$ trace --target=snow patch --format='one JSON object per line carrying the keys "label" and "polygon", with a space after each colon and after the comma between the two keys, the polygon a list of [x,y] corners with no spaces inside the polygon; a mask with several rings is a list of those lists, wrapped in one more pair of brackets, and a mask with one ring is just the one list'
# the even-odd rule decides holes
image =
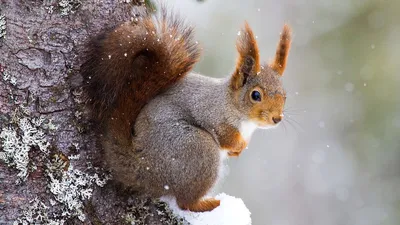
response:
{"label": "snow patch", "polygon": [[233,197],[228,195],[224,193],[221,193],[214,198],[221,200],[221,205],[210,212],[197,213],[184,210],[181,210],[177,205],[175,198],[171,197],[163,197],[159,200],[166,202],[169,206],[173,213],[185,219],[189,224],[194,225],[251,225],[251,221],[250,212],[245,205],[242,199]]}

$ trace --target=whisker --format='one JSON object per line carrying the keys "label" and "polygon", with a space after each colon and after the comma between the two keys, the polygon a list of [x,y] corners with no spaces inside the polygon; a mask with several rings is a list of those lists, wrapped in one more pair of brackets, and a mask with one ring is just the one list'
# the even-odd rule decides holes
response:
{"label": "whisker", "polygon": [[296,108],[292,106],[285,106],[284,108],[288,110],[294,110],[301,111],[304,109],[298,108]]}
{"label": "whisker", "polygon": [[302,128],[301,124],[292,118],[289,117],[284,120],[286,121],[295,129],[300,129],[301,132],[305,132],[306,131]]}
{"label": "whisker", "polygon": [[266,120],[268,119],[268,112],[264,111],[261,111],[260,114],[261,117]]}
{"label": "whisker", "polygon": [[291,117],[288,117],[287,120],[291,121],[298,125],[298,126],[302,127],[302,126],[299,122],[295,120]]}
{"label": "whisker", "polygon": [[286,115],[293,116],[291,115],[297,116],[302,115],[302,112],[295,112],[283,111],[283,114]]}
{"label": "whisker", "polygon": [[291,107],[287,106],[285,106],[283,111],[286,112],[291,112],[300,113],[304,113],[305,111],[304,109]]}
{"label": "whisker", "polygon": [[293,112],[300,113],[304,113],[304,110],[291,108],[286,108],[282,111],[287,112]]}
{"label": "whisker", "polygon": [[286,136],[288,135],[286,125],[284,122],[285,121],[282,121],[282,125]]}
{"label": "whisker", "polygon": [[290,121],[286,120],[285,120],[284,124],[286,124],[286,123],[291,127],[293,128],[296,133],[299,132],[298,128],[291,123]]}

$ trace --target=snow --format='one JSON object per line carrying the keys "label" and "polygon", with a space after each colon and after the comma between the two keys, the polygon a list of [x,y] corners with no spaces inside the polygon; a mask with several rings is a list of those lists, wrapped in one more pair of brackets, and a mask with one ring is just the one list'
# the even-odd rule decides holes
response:
{"label": "snow", "polygon": [[209,212],[198,213],[182,210],[178,207],[176,202],[174,198],[170,197],[163,197],[160,199],[168,204],[173,213],[183,218],[192,225],[251,225],[251,221],[250,212],[245,205],[242,199],[233,197],[228,195],[224,193],[220,193],[214,198],[221,200],[221,205],[213,210]]}

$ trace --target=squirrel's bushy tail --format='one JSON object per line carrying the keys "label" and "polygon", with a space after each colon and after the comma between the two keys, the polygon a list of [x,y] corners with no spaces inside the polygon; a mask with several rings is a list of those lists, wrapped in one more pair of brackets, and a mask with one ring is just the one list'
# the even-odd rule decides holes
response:
{"label": "squirrel's bushy tail", "polygon": [[152,15],[148,11],[136,12],[137,17],[119,26],[110,32],[102,34],[90,43],[89,52],[87,60],[81,67],[81,72],[85,80],[85,86],[88,97],[88,104],[91,108],[95,120],[107,127],[117,139],[130,141],[132,128],[139,113],[146,103],[184,77],[192,68],[199,58],[200,50],[194,37],[192,28],[184,24],[182,20],[167,13],[166,9],[161,9],[160,15]]}

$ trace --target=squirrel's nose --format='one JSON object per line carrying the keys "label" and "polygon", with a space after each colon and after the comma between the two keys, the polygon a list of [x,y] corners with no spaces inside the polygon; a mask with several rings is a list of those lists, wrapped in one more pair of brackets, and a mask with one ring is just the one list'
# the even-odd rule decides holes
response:
{"label": "squirrel's nose", "polygon": [[275,124],[279,123],[282,119],[282,116],[278,116],[276,117],[272,117],[272,119]]}

